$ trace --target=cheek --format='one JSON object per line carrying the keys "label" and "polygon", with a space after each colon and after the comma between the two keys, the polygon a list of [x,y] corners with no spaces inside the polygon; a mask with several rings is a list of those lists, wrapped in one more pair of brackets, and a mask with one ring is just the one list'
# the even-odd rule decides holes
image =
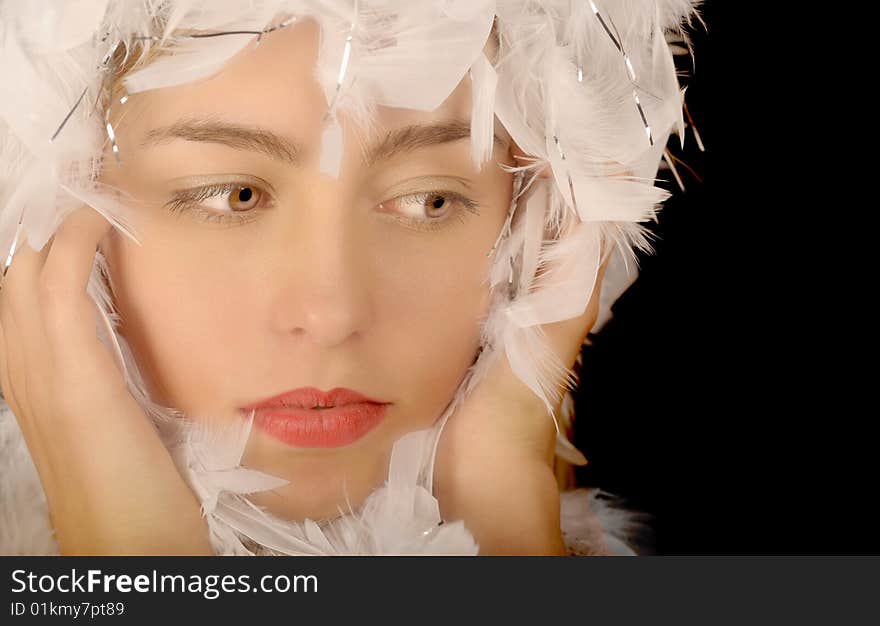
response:
{"label": "cheek", "polygon": [[411,415],[427,420],[426,425],[445,407],[474,358],[479,345],[480,323],[488,312],[489,292],[486,278],[489,265],[486,253],[491,246],[491,241],[483,245],[486,237],[477,237],[470,241],[464,238],[453,249],[433,254],[407,255],[406,264],[385,263],[385,267],[406,267],[403,271],[387,273],[378,283],[383,291],[378,299],[380,328],[375,329],[385,338],[386,356],[395,361],[394,370],[399,373],[399,399],[411,402]]}
{"label": "cheek", "polygon": [[246,299],[242,298],[243,287],[237,284],[230,259],[156,232],[148,232],[142,237],[143,247],[115,237],[105,250],[112,271],[115,299],[122,321],[122,332],[134,351],[137,362],[148,379],[156,400],[188,412],[217,404],[217,385],[228,383],[233,372],[223,371],[230,366],[228,339],[246,326]]}

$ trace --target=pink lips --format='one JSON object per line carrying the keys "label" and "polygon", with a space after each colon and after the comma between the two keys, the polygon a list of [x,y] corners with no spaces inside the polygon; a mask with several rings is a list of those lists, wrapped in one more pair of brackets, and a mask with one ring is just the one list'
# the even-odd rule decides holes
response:
{"label": "pink lips", "polygon": [[254,424],[271,436],[291,446],[314,448],[324,448],[345,446],[363,437],[384,419],[388,404],[368,397],[346,388],[335,388],[325,393],[314,387],[305,387],[283,393],[273,397],[241,408],[247,415],[255,411]]}

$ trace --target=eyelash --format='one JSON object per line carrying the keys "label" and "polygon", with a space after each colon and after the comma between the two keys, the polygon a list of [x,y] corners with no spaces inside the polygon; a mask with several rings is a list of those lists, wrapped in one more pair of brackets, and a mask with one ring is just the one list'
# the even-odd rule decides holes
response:
{"label": "eyelash", "polygon": [[260,209],[255,209],[245,212],[238,212],[220,213],[206,209],[198,204],[209,199],[230,193],[242,187],[246,187],[259,189],[261,193],[268,193],[259,186],[247,183],[219,183],[177,192],[173,198],[165,205],[168,210],[177,213],[191,213],[201,221],[231,225],[238,225],[250,222],[255,218],[255,213]]}
{"label": "eyelash", "polygon": [[[262,194],[269,194],[259,186],[246,183],[221,183],[180,191],[165,205],[168,210],[177,213],[191,213],[201,221],[232,226],[248,223],[254,220],[260,208],[256,208],[246,211],[222,213],[205,209],[198,204],[209,199],[227,194],[243,187],[258,189]],[[403,217],[395,217],[396,221],[405,223],[420,231],[433,232],[446,228],[455,219],[464,224],[465,219],[464,210],[476,215],[480,214],[478,203],[460,193],[439,189],[434,189],[398,196],[380,204],[386,204],[408,198],[418,199],[423,205],[431,196],[441,196],[461,205],[459,209],[453,209],[449,215],[436,219],[422,219]]]}
{"label": "eyelash", "polygon": [[454,219],[463,224],[466,219],[464,210],[478,216],[480,212],[478,203],[459,193],[447,190],[435,189],[402,195],[382,202],[379,206],[406,199],[413,199],[418,203],[424,206],[427,200],[433,196],[439,196],[459,205],[459,207],[451,209],[450,213],[444,217],[432,219],[422,219],[399,216],[394,217],[395,220],[410,225],[417,230],[425,232],[435,232],[450,226]]}

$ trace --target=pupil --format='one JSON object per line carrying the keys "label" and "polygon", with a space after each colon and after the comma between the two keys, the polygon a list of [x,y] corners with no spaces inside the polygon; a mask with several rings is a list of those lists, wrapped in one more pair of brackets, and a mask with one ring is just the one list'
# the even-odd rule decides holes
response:
{"label": "pupil", "polygon": [[442,208],[445,202],[445,198],[441,196],[436,196],[432,203],[433,208],[437,209]]}
{"label": "pupil", "polygon": [[246,202],[250,200],[253,194],[251,188],[241,188],[239,191],[239,201]]}

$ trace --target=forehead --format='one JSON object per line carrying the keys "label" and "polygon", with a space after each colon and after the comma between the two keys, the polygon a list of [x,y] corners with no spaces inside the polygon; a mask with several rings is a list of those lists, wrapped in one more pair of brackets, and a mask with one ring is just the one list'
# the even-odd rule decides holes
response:
{"label": "forehead", "polygon": [[[265,35],[257,46],[252,42],[230,60],[218,74],[200,81],[141,93],[132,98],[130,109],[138,109],[131,124],[144,134],[153,128],[171,124],[182,118],[199,117],[220,119],[269,129],[307,142],[319,140],[324,115],[328,108],[327,99],[315,76],[321,34],[319,26],[313,20],[303,20],[289,27]],[[430,112],[381,106],[376,107],[372,119],[376,125],[372,132],[362,128],[361,135],[410,125],[453,120],[469,120],[472,100],[470,82],[466,75],[438,108]],[[346,117],[343,109],[339,117]]]}

